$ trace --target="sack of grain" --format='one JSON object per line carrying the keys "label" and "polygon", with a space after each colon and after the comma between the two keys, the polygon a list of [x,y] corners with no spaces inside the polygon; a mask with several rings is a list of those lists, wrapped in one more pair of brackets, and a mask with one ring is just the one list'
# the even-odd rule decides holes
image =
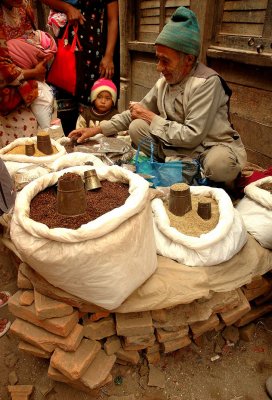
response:
{"label": "sack of grain", "polygon": [[57,183],[59,177],[68,172],[74,172],[84,176],[84,171],[93,167],[87,166],[78,166],[45,175],[28,184],[17,196],[11,227],[11,238],[23,261],[27,263],[50,283],[78,297],[109,310],[117,307],[157,269],[156,249],[153,230],[151,207],[149,199],[149,184],[144,179],[129,171],[117,166],[95,168],[99,179],[114,182],[127,182],[129,186],[129,196],[123,205],[76,229],[57,228],[51,229],[46,225],[29,218],[31,200],[41,191]]}
{"label": "sack of grain", "polygon": [[[49,155],[45,155],[37,157],[38,156],[27,156],[22,150],[19,155],[19,148],[20,150],[24,149],[25,144],[31,140],[35,145],[37,142],[37,137],[30,137],[32,138],[26,137],[28,138],[19,138],[15,140],[8,145],[1,149],[0,150],[0,158],[4,161],[11,161],[21,163],[45,164],[49,164],[65,154],[66,154],[65,148],[55,140],[51,139],[51,144],[55,150],[53,154]],[[16,148],[18,148],[18,152],[16,155]]]}
{"label": "sack of grain", "polygon": [[211,197],[217,202],[219,211],[218,222],[214,228],[208,232],[202,234],[198,237],[185,234],[170,225],[170,221],[164,204],[161,199],[154,199],[151,204],[153,213],[153,221],[157,251],[158,254],[168,257],[182,264],[194,267],[201,266],[213,266],[228,260],[238,253],[245,244],[247,240],[247,233],[241,217],[238,212],[234,209],[230,198],[224,190],[220,189],[203,186],[191,186],[190,191],[192,195]]}
{"label": "sack of grain", "polygon": [[247,230],[264,248],[272,249],[272,196],[271,192],[272,182],[272,177],[265,177],[249,184],[244,188],[245,196],[236,207],[242,217]]}

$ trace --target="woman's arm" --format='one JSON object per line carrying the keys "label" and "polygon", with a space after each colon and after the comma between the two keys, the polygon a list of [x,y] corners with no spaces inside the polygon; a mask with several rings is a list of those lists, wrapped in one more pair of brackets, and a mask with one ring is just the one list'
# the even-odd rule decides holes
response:
{"label": "woman's arm", "polygon": [[110,79],[111,79],[114,73],[114,68],[113,57],[118,36],[119,26],[118,17],[119,13],[118,6],[118,1],[113,1],[107,5],[107,41],[106,48],[104,56],[101,61],[100,66],[100,77],[104,77]]}
{"label": "woman's arm", "polygon": [[78,9],[72,6],[72,5],[61,0],[41,0],[42,2],[51,8],[60,11],[64,12],[67,16],[68,23],[69,22],[73,22],[77,21],[81,24],[85,23],[85,18]]}

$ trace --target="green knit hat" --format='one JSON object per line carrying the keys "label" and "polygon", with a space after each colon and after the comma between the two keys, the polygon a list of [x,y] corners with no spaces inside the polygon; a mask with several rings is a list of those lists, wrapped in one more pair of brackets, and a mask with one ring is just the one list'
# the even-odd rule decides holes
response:
{"label": "green knit hat", "polygon": [[164,27],[156,39],[155,44],[159,44],[184,53],[193,55],[198,56],[200,51],[200,32],[198,22],[195,14],[190,10],[184,7],[178,7],[171,17],[171,19]]}

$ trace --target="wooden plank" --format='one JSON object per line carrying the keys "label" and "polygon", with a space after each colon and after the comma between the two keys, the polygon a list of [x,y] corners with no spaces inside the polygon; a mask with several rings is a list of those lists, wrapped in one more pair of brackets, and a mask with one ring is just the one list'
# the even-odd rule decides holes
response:
{"label": "wooden plank", "polygon": [[132,61],[132,80],[133,84],[134,84],[148,88],[151,88],[159,78],[159,74],[156,69],[156,65],[155,63],[137,60],[138,61]]}
{"label": "wooden plank", "polygon": [[260,24],[258,23],[262,24],[264,23],[266,11],[265,10],[261,11],[257,11],[253,10],[255,11],[246,11],[228,12],[224,12],[223,17],[223,22],[245,23],[252,23],[253,20],[255,23]]}
{"label": "wooden plank", "polygon": [[149,32],[156,33],[158,36],[159,31],[159,27],[155,25],[141,25],[139,28],[139,32],[143,33],[144,32],[151,33]]}
{"label": "wooden plank", "polygon": [[165,13],[166,17],[170,18],[174,12],[175,12],[176,8],[167,8]]}
{"label": "wooden plank", "polygon": [[267,7],[268,0],[257,0],[259,1],[253,0],[247,0],[245,1],[225,1],[224,8],[224,10],[247,10],[266,9]]}
{"label": "wooden plank", "polygon": [[182,6],[186,7],[190,7],[190,0],[166,0],[166,2],[165,6],[168,7],[172,7],[176,8]]}
{"label": "wooden plank", "polygon": [[135,51],[143,53],[145,52],[155,54],[155,47],[154,42],[147,42],[133,41],[129,41],[128,44],[128,49],[131,51]]}
{"label": "wooden plank", "polygon": [[248,162],[258,165],[261,167],[266,169],[267,168],[271,167],[272,163],[272,158],[270,157],[265,156],[261,153],[255,151],[251,149],[246,149]]}
{"label": "wooden plank", "polygon": [[267,12],[266,15],[264,24],[263,37],[266,38],[270,39],[270,43],[271,43],[272,31],[272,0],[268,0]]}
{"label": "wooden plank", "polygon": [[216,46],[210,46],[207,51],[207,57],[219,58],[220,59],[231,60],[237,62],[248,64],[265,67],[272,67],[272,61],[271,54],[263,52],[264,53],[258,54],[257,52],[242,50],[235,49],[231,48]]}
{"label": "wooden plank", "polygon": [[159,8],[154,8],[156,9],[149,9],[141,10],[141,16],[144,17],[154,16],[158,16],[160,15],[160,11]]}
{"label": "wooden plank", "polygon": [[246,118],[246,119],[260,123],[264,125],[272,127],[272,115],[271,111],[272,97],[272,92],[249,87],[236,84],[229,84],[233,92],[231,99],[231,112],[235,112],[238,116]]}
{"label": "wooden plank", "polygon": [[152,1],[147,0],[145,1],[141,1],[140,4],[140,9],[157,8],[161,7],[160,6],[160,1],[158,0],[150,0]]}
{"label": "wooden plank", "polygon": [[230,34],[252,36],[257,36],[261,37],[262,36],[263,28],[263,24],[257,24],[253,23],[249,24],[237,23],[222,23],[221,26],[220,33],[223,34]]}
{"label": "wooden plank", "polygon": [[236,113],[231,115],[231,120],[235,128],[241,135],[244,145],[248,148],[263,154],[268,157],[271,157],[272,153],[272,144],[271,135],[272,137],[271,130],[272,126],[267,126],[236,115]]}
{"label": "wooden plank", "polygon": [[208,66],[218,72],[227,82],[234,83],[259,89],[267,90],[272,92],[272,87],[271,70],[267,68],[263,68],[250,65],[247,65],[246,72],[244,64],[239,63],[235,63],[230,60],[227,64],[224,60],[218,59],[209,58]]}
{"label": "wooden plank", "polygon": [[143,25],[158,25],[160,21],[159,17],[153,16],[151,17],[140,18],[140,26]]}
{"label": "wooden plank", "polygon": [[257,39],[259,38],[254,38],[254,42],[253,46],[249,46],[249,37],[244,37],[229,35],[223,35],[221,34],[216,36],[215,43],[217,43],[221,46],[229,47],[238,49],[243,50],[241,49],[257,52],[256,47],[261,42],[264,46],[264,51],[272,54],[272,48],[270,47],[271,39],[270,40],[265,38]]}
{"label": "wooden plank", "polygon": [[142,30],[138,32],[137,39],[138,40],[142,42],[150,42],[154,43],[158,35],[158,33],[152,32],[143,32]]}
{"label": "wooden plank", "polygon": [[150,88],[143,87],[138,85],[134,85],[133,83],[131,90],[131,96],[132,101],[139,101],[147,94],[150,89]]}

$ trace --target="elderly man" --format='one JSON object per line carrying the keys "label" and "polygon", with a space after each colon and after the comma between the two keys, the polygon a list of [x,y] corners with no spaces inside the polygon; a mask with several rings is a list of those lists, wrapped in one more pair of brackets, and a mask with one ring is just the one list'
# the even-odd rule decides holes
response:
{"label": "elderly man", "polygon": [[[186,158],[192,158],[199,159],[206,177],[216,182],[223,182],[227,186],[232,184],[246,162],[246,153],[239,135],[232,127],[229,121],[229,100],[231,92],[224,80],[213,70],[197,61],[200,50],[200,33],[198,24],[195,14],[190,10],[184,7],[178,7],[159,35],[156,41],[157,70],[163,75],[140,102],[131,102],[128,110],[114,116],[108,121],[103,121],[99,127],[72,131],[68,136],[76,138],[79,143],[90,137],[100,133],[107,135],[128,129],[134,148],[146,137],[153,142],[155,159],[161,161],[168,161]],[[150,145],[147,141],[141,144],[141,150],[148,155],[150,154]]]}

